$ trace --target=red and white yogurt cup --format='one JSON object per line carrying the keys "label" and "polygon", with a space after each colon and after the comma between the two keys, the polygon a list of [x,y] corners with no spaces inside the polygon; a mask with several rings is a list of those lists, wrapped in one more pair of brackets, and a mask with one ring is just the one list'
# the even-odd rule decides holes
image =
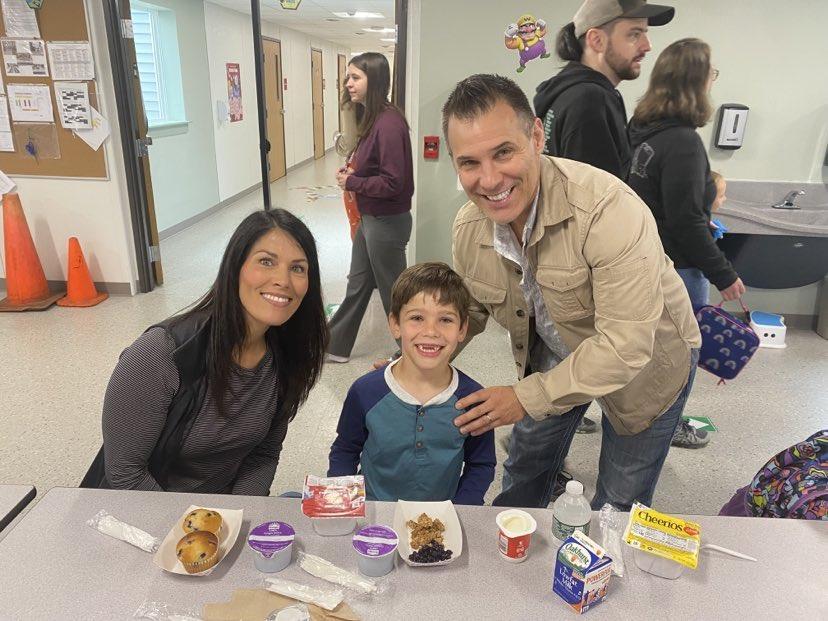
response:
{"label": "red and white yogurt cup", "polygon": [[499,550],[503,559],[515,563],[523,562],[527,558],[532,534],[536,531],[537,524],[534,518],[527,512],[517,509],[510,509],[499,513],[496,517],[496,522],[499,528],[498,541]]}

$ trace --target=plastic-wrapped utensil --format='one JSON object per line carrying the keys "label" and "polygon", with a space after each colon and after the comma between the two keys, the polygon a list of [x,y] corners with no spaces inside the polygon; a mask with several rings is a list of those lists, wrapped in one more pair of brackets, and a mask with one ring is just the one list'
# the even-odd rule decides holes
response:
{"label": "plastic-wrapped utensil", "polygon": [[140,529],[119,520],[104,510],[101,510],[92,518],[86,522],[87,525],[107,535],[116,539],[122,540],[147,552],[154,553],[158,548],[160,544],[160,540]]}

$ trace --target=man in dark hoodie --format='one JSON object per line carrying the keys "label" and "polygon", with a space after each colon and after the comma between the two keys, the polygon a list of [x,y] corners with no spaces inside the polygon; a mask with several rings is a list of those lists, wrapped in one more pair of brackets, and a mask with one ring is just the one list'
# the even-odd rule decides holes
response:
{"label": "man in dark hoodie", "polygon": [[651,49],[647,33],[648,26],[661,26],[671,21],[675,11],[672,7],[648,4],[643,0],[586,0],[575,15],[573,21],[563,27],[558,35],[556,49],[561,59],[569,62],[560,73],[539,85],[534,101],[535,113],[544,122],[545,154],[576,160],[593,165],[626,180],[631,158],[631,149],[627,129],[627,117],[623,99],[616,87],[621,81],[639,78],[643,58]]}
{"label": "man in dark hoodie", "polygon": [[[560,29],[555,49],[561,59],[569,62],[560,73],[539,85],[533,102],[536,115],[543,120],[545,139],[544,154],[580,161],[602,169],[626,181],[632,153],[627,128],[627,117],[623,98],[616,88],[620,81],[639,78],[643,58],[651,49],[647,33],[648,26],[661,26],[672,20],[675,10],[671,7],[647,4],[645,0],[585,0],[570,23]],[[577,429],[577,433],[594,433],[598,424],[584,416]]]}

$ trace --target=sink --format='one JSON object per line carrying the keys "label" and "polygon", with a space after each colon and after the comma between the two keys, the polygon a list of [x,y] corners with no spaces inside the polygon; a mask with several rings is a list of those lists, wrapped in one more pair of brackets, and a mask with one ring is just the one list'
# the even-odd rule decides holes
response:
{"label": "sink", "polygon": [[[746,285],[766,289],[779,289],[801,287],[822,280],[828,272],[828,185],[817,183],[761,182],[735,181],[728,184],[728,200],[715,215],[730,230],[718,243]],[[771,207],[790,191],[802,189],[806,194],[797,198],[796,203],[799,209],[776,209]]]}
{"label": "sink", "polygon": [[807,204],[804,199],[799,200],[800,209],[775,209],[769,204],[728,199],[715,215],[734,233],[777,235],[791,234],[801,236],[828,237],[828,204]]}

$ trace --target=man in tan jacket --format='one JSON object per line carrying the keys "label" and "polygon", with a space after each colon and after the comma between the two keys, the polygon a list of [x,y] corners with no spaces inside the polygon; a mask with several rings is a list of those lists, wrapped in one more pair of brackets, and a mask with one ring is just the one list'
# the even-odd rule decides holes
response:
{"label": "man in tan jacket", "polygon": [[458,402],[457,409],[471,408],[454,422],[465,433],[479,434],[493,428],[514,423],[501,491],[495,505],[547,507],[557,474],[568,451],[575,429],[592,399],[598,399],[604,413],[598,483],[592,506],[597,509],[607,502],[626,510],[636,500],[649,504],[694,377],[700,335],[685,288],[662,247],[650,209],[622,182],[608,173],[582,163],[542,155],[544,133],[524,94],[512,80],[492,75],[474,75],[459,83],[443,107],[443,130],[461,183],[470,200],[458,213],[453,228],[453,263],[474,296],[468,338],[482,331],[490,315],[509,332],[519,382],[514,385],[486,388]]}

